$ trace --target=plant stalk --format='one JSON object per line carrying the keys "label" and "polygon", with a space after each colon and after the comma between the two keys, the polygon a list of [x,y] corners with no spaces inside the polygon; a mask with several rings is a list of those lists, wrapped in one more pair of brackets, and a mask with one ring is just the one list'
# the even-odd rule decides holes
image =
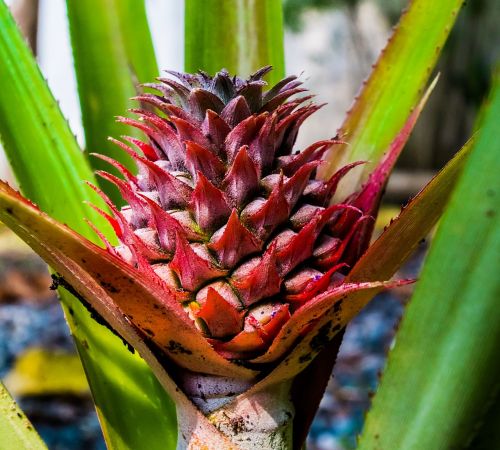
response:
{"label": "plant stalk", "polygon": [[[251,381],[191,373],[183,373],[181,383],[184,392],[216,428],[223,433],[234,446],[230,445],[222,450],[236,449],[248,450],[257,448],[279,450],[289,450],[293,448],[293,420],[295,413],[294,407],[291,401],[291,380],[283,383],[279,383],[268,387],[251,395],[244,394],[253,385]],[[209,442],[202,443],[194,442],[189,433],[184,430],[183,424],[188,424],[192,422],[191,418],[187,416],[192,413],[179,406],[177,410],[179,427],[177,450],[201,448],[200,444],[211,448]]]}

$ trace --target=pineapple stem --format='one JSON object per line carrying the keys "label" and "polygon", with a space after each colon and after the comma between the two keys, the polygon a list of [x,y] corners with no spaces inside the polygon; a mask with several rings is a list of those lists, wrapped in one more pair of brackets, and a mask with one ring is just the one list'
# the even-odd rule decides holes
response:
{"label": "pineapple stem", "polygon": [[[224,434],[234,446],[229,446],[225,449],[220,449],[220,444],[217,450],[267,448],[275,450],[289,450],[293,448],[292,424],[295,412],[290,396],[291,381],[270,386],[252,395],[245,395],[245,391],[249,389],[254,382],[244,380],[190,373],[183,374],[182,385],[186,394],[198,408],[220,432]],[[183,424],[191,422],[187,416],[190,412],[179,408],[177,413],[179,428],[177,449],[196,448],[196,443],[191,442],[190,435],[183,430]],[[209,442],[203,442],[208,448],[212,448]]]}

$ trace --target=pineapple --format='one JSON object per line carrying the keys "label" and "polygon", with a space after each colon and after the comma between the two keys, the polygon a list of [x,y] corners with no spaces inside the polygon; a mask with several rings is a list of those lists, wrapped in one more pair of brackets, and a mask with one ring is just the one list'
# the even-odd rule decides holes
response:
{"label": "pineapple", "polygon": [[136,97],[145,108],[132,110],[139,119],[119,118],[121,122],[138,128],[148,136],[147,143],[127,136],[121,141],[113,139],[137,164],[138,174],[134,175],[118,162],[99,154],[123,174],[123,179],[102,171],[97,172],[101,177],[115,184],[128,204],[120,210],[96,187],[112,211],[112,216],[100,211],[112,224],[120,242],[116,248],[105,241],[108,250],[172,293],[198,329],[218,353],[227,359],[257,361],[269,348],[275,338],[298,309],[320,294],[338,286],[369,243],[379,198],[372,182],[340,203],[331,204],[339,182],[359,161],[343,167],[326,181],[314,179],[323,154],[340,140],[335,138],[319,141],[296,153],[293,148],[302,123],[321,107],[312,103],[309,95],[297,96],[305,91],[297,77],[289,76],[268,89],[263,77],[272,69],[268,65],[244,80],[222,70],[212,77],[203,72],[192,74],[169,72],[174,78],[158,78],[159,83],[149,84],[158,94],[147,93]]}

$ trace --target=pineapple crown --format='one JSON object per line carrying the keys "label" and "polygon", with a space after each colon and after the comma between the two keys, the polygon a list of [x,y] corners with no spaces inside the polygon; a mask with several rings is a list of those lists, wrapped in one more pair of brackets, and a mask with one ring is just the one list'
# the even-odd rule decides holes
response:
{"label": "pineapple crown", "polygon": [[301,123],[321,107],[310,102],[312,96],[292,97],[305,91],[297,77],[289,76],[268,89],[263,77],[272,69],[264,66],[245,81],[222,70],[213,77],[201,71],[196,74],[167,72],[178,80],[163,78],[147,86],[156,90],[158,94],[144,93],[136,98],[144,107],[132,110],[139,119],[120,117],[119,121],[137,128],[147,136],[147,142],[124,136],[124,142],[111,139],[133,159],[139,168],[136,176],[117,161],[97,154],[121,172],[123,179],[101,170],[99,175],[117,186],[128,205],[120,210],[96,187],[112,211],[112,215],[99,211],[112,225],[121,243],[115,248],[101,235],[109,252],[121,258],[172,294],[218,353],[229,359],[269,362],[268,349],[295,312],[322,293],[339,285],[352,265],[366,249],[371,235],[380,192],[370,183],[340,203],[330,205],[339,182],[360,161],[342,167],[327,180],[314,179],[324,152],[339,142],[336,138],[319,141],[296,153],[292,152]]}

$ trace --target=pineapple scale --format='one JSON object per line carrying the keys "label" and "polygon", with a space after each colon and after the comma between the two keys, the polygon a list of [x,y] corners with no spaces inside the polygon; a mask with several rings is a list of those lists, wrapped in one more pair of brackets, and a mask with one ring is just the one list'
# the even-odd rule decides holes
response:
{"label": "pineapple scale", "polygon": [[121,244],[114,248],[107,243],[107,249],[177,293],[187,313],[218,352],[231,359],[247,359],[263,353],[295,310],[318,292],[340,283],[348,270],[366,248],[373,228],[373,217],[356,206],[355,194],[342,203],[329,206],[340,179],[358,163],[347,165],[326,181],[315,180],[316,170],[325,151],[337,142],[334,138],[320,141],[297,153],[292,151],[301,124],[320,107],[310,102],[311,96],[290,99],[305,91],[295,76],[287,77],[269,89],[263,78],[271,68],[264,67],[245,80],[221,71],[212,77],[202,71],[196,74],[169,73],[172,78],[159,78],[158,83],[149,84],[157,93],[146,93],[136,97],[144,109],[133,109],[138,119],[118,118],[121,122],[136,127],[147,135],[147,142],[128,137],[113,141],[133,158],[139,172],[135,176],[119,163],[107,157],[98,155],[118,169],[124,177],[119,178],[104,172],[97,173],[116,185],[128,205],[119,210],[102,194],[112,211],[112,216],[102,213],[113,225]]}

